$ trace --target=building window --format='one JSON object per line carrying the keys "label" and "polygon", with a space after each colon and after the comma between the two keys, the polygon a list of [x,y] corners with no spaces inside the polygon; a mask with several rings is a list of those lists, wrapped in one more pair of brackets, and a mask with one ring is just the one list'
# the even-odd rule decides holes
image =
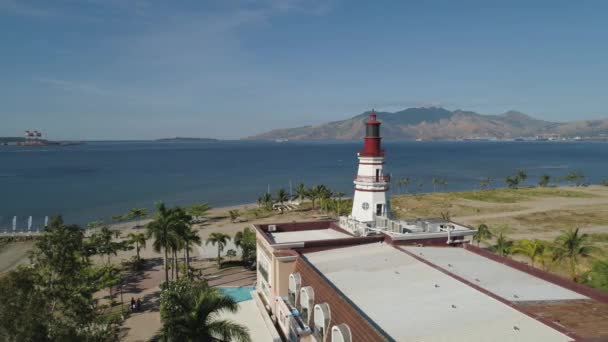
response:
{"label": "building window", "polygon": [[340,324],[338,325],[334,325],[331,330],[331,342],[352,342],[352,337],[350,329],[348,325],[344,324]]}
{"label": "building window", "polygon": [[314,306],[314,333],[317,341],[325,341],[330,322],[330,306],[326,303],[321,303],[323,304],[318,304]]}
{"label": "building window", "polygon": [[300,291],[301,285],[301,277],[299,273],[292,273],[289,277],[288,302],[293,306],[297,306],[298,300],[298,295]]}
{"label": "building window", "polygon": [[311,317],[311,312],[313,308],[314,302],[314,291],[312,287],[306,286],[301,289],[300,294],[300,312],[304,323],[309,326],[311,325],[310,319]]}

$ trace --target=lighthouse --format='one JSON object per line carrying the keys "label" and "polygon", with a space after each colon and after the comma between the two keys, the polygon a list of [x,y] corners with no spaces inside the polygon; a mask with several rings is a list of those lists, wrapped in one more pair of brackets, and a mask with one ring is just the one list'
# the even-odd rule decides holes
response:
{"label": "lighthouse", "polygon": [[377,120],[376,114],[373,109],[370,114],[369,119],[366,123],[366,131],[363,148],[358,154],[359,164],[357,174],[354,180],[354,194],[352,212],[352,218],[360,222],[373,222],[376,216],[388,216],[388,211],[387,193],[390,183],[390,176],[384,174],[385,155],[381,147],[380,127],[381,123]]}

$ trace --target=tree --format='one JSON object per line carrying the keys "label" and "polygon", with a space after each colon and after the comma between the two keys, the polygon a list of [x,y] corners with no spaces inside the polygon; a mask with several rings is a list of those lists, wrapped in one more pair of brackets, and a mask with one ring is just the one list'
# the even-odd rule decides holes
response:
{"label": "tree", "polygon": [[554,252],[556,260],[560,260],[567,259],[569,262],[571,279],[576,280],[578,276],[577,269],[579,258],[587,258],[597,251],[596,247],[592,243],[588,234],[580,234],[579,228],[566,230],[559,236],[555,239],[555,250]]}
{"label": "tree", "polygon": [[505,178],[505,182],[509,189],[517,189],[519,185],[520,182],[520,178],[516,177],[509,176]]}
{"label": "tree", "polygon": [[528,257],[530,261],[531,266],[534,266],[536,261],[540,261],[543,256],[547,244],[545,241],[534,239],[532,240],[526,239],[520,240],[515,243],[512,248],[512,254],[521,255]]}
{"label": "tree", "polygon": [[128,216],[131,220],[132,219],[136,220],[136,226],[134,227],[139,227],[140,225],[140,221],[146,217],[147,217],[148,213],[148,209],[146,208],[132,208],[129,213]]}
{"label": "tree", "polygon": [[218,245],[217,246],[218,250],[217,263],[218,261],[218,267],[221,266],[221,251],[223,250],[227,243],[232,238],[228,235],[223,233],[215,232],[211,233],[206,241],[206,245],[212,244],[214,246]]}
{"label": "tree", "polygon": [[103,226],[98,233],[93,234],[92,238],[91,238],[96,246],[97,252],[102,255],[107,255],[107,263],[110,264],[111,260],[111,255],[117,255],[117,251],[121,249],[121,244],[113,241],[113,237],[114,231],[110,230],[107,226]]}
{"label": "tree", "polygon": [[405,193],[408,193],[408,188],[411,182],[409,177],[404,177],[406,178],[402,178],[397,181],[397,186],[398,186],[400,191],[399,191],[401,194],[401,187],[404,187],[405,189]]}
{"label": "tree", "polygon": [[211,210],[211,206],[207,203],[201,203],[199,204],[195,204],[190,206],[185,209],[186,214],[190,215],[191,216],[200,220],[207,217],[210,210]]}
{"label": "tree", "polygon": [[584,174],[583,173],[579,171],[574,171],[576,172],[571,172],[567,174],[564,178],[564,179],[572,185],[581,186],[585,178]]}
{"label": "tree", "polygon": [[583,282],[584,283],[593,287],[604,290],[604,291],[608,291],[608,258],[603,260],[597,260],[593,262],[591,270],[589,272],[585,273],[583,277],[581,277]]}
{"label": "tree", "polygon": [[314,211],[315,207],[315,204],[317,199],[319,199],[321,195],[322,189],[320,185],[317,185],[313,187],[308,191],[308,196],[310,199],[312,203],[312,208]]}
{"label": "tree", "polygon": [[550,175],[546,174],[542,174],[540,178],[538,183],[540,187],[547,187],[549,184],[551,179]]}
{"label": "tree", "polygon": [[189,277],[190,275],[190,257],[189,253],[193,244],[199,246],[203,243],[200,237],[189,225],[181,237],[184,241],[186,257],[186,267]]}
{"label": "tree", "polygon": [[230,249],[226,252],[226,256],[230,258],[232,258],[236,257],[237,253],[236,254],[236,250],[232,249]]}
{"label": "tree", "polygon": [[145,249],[147,238],[146,240],[146,235],[142,233],[130,233],[129,235],[128,233],[129,242],[136,245],[135,246],[135,247],[137,255],[137,265],[141,264],[140,263],[140,250],[143,246]]}
{"label": "tree", "polygon": [[491,184],[494,180],[495,179],[488,177],[486,177],[482,179],[479,184],[481,190],[486,190],[490,188],[491,188]]}
{"label": "tree", "polygon": [[308,195],[308,191],[305,186],[304,183],[299,183],[296,188],[295,191],[298,198],[300,202],[303,202],[304,200]]}
{"label": "tree", "polygon": [[436,187],[439,183],[439,178],[434,177],[432,178],[433,192],[436,192]]}
{"label": "tree", "polygon": [[479,246],[480,242],[485,241],[490,239],[494,236],[493,235],[488,226],[484,224],[480,224],[477,231],[473,237],[473,241],[477,242],[477,246]]}
{"label": "tree", "polygon": [[157,204],[157,211],[154,220],[147,224],[147,236],[154,238],[153,249],[157,252],[164,252],[165,283],[169,281],[168,268],[168,249],[170,248],[172,239],[174,239],[174,229],[176,222],[174,213],[164,205],[165,204],[161,202]]}
{"label": "tree", "polygon": [[5,341],[109,341],[117,339],[117,328],[115,323],[104,323],[100,311],[96,310],[93,294],[106,285],[99,282],[97,269],[93,267],[83,255],[85,251],[83,230],[77,225],[65,225],[60,217],[54,217],[49,226],[39,238],[31,254],[32,266],[21,266],[0,279],[0,340]]}
{"label": "tree", "polygon": [[331,199],[333,195],[332,191],[324,185],[319,185],[318,188],[317,192],[318,191],[320,206],[323,210],[327,212],[328,211],[331,204]]}
{"label": "tree", "polygon": [[163,325],[160,332],[161,341],[228,341],[247,342],[251,341],[247,328],[230,320],[219,318],[224,311],[234,313],[238,311],[239,306],[232,297],[223,295],[216,289],[211,288],[206,284],[186,279],[182,279],[181,281],[170,284],[161,291],[161,317]]}
{"label": "tree", "polygon": [[442,190],[445,191],[448,184],[447,179],[445,178],[441,178],[440,182],[439,184]]}
{"label": "tree", "polygon": [[508,238],[501,232],[497,238],[496,243],[496,244],[491,247],[491,250],[496,253],[504,257],[508,256],[512,253],[513,241],[508,240]]}
{"label": "tree", "polygon": [[254,263],[256,259],[256,232],[249,228],[247,226],[244,230],[236,233],[233,240],[237,248],[240,248],[242,251],[242,261],[246,264],[250,265]]}
{"label": "tree", "polygon": [[283,212],[283,206],[284,202],[289,200],[289,196],[285,189],[281,188],[277,190],[276,199],[281,205],[281,209],[280,210],[282,214]]}
{"label": "tree", "polygon": [[269,193],[263,193],[265,194],[261,197],[261,201],[263,204],[265,209],[268,210],[272,210],[272,195]]}
{"label": "tree", "polygon": [[229,215],[232,223],[236,222],[236,221],[240,215],[240,211],[237,209],[233,209],[235,210],[229,210]]}
{"label": "tree", "polygon": [[527,173],[525,170],[521,169],[517,171],[517,173],[516,177],[519,181],[518,184],[521,183],[521,184],[525,183],[525,182],[528,177]]}
{"label": "tree", "polygon": [[334,206],[335,208],[334,210],[337,216],[340,216],[346,213],[346,209],[343,205],[343,200],[342,198],[345,194],[342,192],[336,192],[335,195],[337,197],[334,202]]}

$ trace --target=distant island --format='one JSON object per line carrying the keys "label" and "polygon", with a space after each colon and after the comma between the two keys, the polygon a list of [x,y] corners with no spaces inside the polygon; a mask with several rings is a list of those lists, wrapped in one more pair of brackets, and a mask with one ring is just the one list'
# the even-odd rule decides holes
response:
{"label": "distant island", "polygon": [[62,146],[79,145],[84,144],[84,142],[78,141],[54,141],[43,139],[38,139],[34,140],[21,137],[0,137],[0,146],[26,146],[30,147],[47,146]]}
{"label": "distant island", "polygon": [[[485,115],[463,110],[456,110],[452,111],[438,107],[424,107],[420,108],[410,108],[396,112],[377,112],[378,120],[387,124],[383,131],[385,140],[462,140],[466,141],[517,140],[553,141],[570,140],[583,140],[604,141],[608,140],[608,119],[567,122],[563,123],[540,120],[523,113],[515,111],[511,111],[498,115]],[[364,124],[369,115],[369,111],[344,120],[336,121],[313,126],[306,126],[294,128],[277,129],[246,138],[253,140],[354,140],[361,138],[361,133],[364,129]]]}
{"label": "distant island", "polygon": [[205,138],[185,137],[176,137],[172,138],[166,138],[158,139],[155,141],[162,142],[191,142],[195,141],[200,142],[216,142],[220,141],[217,139],[209,138]]}

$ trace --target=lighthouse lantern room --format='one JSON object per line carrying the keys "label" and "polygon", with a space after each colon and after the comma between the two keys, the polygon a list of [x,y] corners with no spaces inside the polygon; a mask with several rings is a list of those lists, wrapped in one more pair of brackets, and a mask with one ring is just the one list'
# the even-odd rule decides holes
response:
{"label": "lighthouse lantern room", "polygon": [[388,204],[386,194],[389,188],[390,182],[390,176],[384,174],[385,155],[381,147],[380,123],[377,119],[375,111],[373,109],[370,114],[369,119],[366,123],[366,134],[364,140],[364,147],[358,154],[359,163],[358,172],[354,181],[354,195],[352,213],[352,218],[360,222],[373,222],[376,216],[388,217]]}

